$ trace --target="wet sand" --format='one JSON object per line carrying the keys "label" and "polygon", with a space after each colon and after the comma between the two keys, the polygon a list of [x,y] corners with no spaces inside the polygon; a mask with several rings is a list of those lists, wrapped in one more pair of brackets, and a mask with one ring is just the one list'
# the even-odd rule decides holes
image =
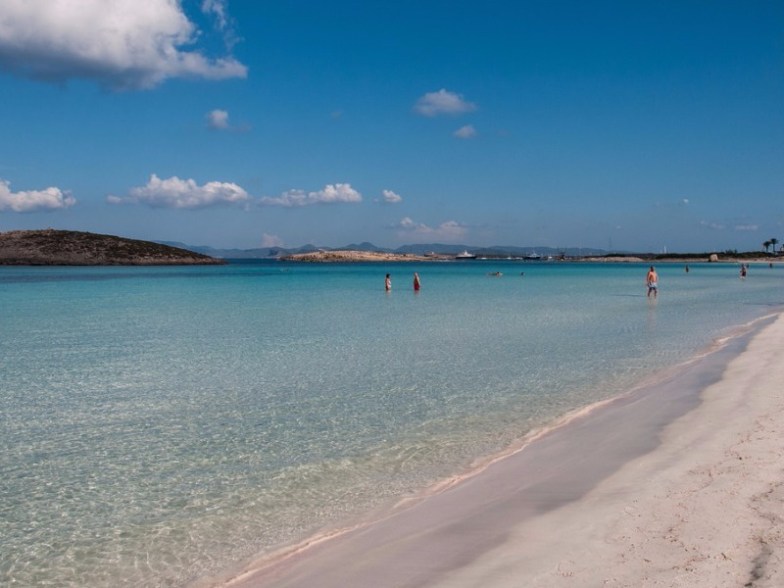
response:
{"label": "wet sand", "polygon": [[400,508],[382,520],[315,541],[250,564],[227,580],[207,584],[235,587],[387,587],[674,586],[784,586],[784,390],[784,315],[760,322],[754,330],[681,369],[662,375],[660,381],[571,418],[568,423],[545,433],[516,452],[433,495]]}

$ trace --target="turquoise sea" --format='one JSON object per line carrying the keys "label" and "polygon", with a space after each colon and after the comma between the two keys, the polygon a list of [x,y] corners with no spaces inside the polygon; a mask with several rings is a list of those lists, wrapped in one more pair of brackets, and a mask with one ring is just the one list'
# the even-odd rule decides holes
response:
{"label": "turquoise sea", "polygon": [[[355,519],[467,469],[478,458],[499,453],[531,431],[575,409],[624,393],[661,370],[687,360],[750,321],[784,306],[784,267],[752,266],[744,281],[733,264],[660,265],[660,298],[645,298],[646,265],[475,261],[419,264],[309,264],[246,262],[217,267],[103,268],[0,267],[0,585],[77,587],[180,586],[220,574],[247,559]],[[422,278],[422,290],[415,295],[411,279],[415,270]],[[393,291],[384,293],[384,274],[392,273]]]}

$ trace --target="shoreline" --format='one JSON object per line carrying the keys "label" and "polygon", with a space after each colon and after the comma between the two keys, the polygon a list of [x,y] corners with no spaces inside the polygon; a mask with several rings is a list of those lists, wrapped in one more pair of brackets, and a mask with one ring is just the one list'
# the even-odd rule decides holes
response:
{"label": "shoreline", "polygon": [[286,255],[276,259],[284,262],[307,263],[373,263],[396,262],[453,262],[458,261],[463,263],[480,262],[512,261],[529,264],[566,263],[614,263],[685,264],[693,263],[730,264],[744,263],[765,264],[771,263],[778,264],[784,260],[778,257],[737,257],[722,255],[713,261],[708,254],[700,257],[678,256],[658,258],[651,256],[590,256],[534,260],[521,257],[483,257],[467,260],[461,260],[450,254],[432,254],[424,255],[409,253],[401,253],[349,250],[322,250],[310,252]]}
{"label": "shoreline", "polygon": [[[663,376],[663,381],[584,410],[536,436],[521,447],[494,458],[466,475],[449,480],[430,496],[406,501],[407,505],[381,520],[350,529],[338,530],[252,562],[231,576],[199,582],[197,586],[383,586],[519,586],[520,581],[541,582],[548,586],[602,584],[598,577],[577,581],[576,577],[608,571],[607,565],[597,566],[593,554],[583,569],[576,562],[587,546],[596,551],[597,528],[624,520],[628,508],[645,511],[629,485],[660,475],[662,456],[672,454],[673,435],[669,432],[684,420],[700,421],[701,415],[712,408],[709,391],[716,387],[745,387],[728,376],[733,365],[763,362],[749,350],[760,346],[759,340],[775,329],[778,342],[784,333],[784,315],[771,315],[755,324],[749,332]],[[617,518],[599,519],[594,511],[597,494]],[[661,464],[640,478],[639,461]],[[605,491],[601,489],[621,478],[623,490]],[[573,526],[568,542],[555,530]],[[607,585],[640,585],[637,580]],[[594,450],[588,455],[581,455],[587,446]],[[614,544],[603,538],[599,546]],[[762,354],[772,362],[772,351]],[[589,529],[594,534],[579,539]],[[532,533],[538,538],[533,542],[527,539]]]}
{"label": "shoreline", "polygon": [[[509,588],[522,585],[555,587],[582,586],[646,587],[651,586],[727,587],[784,585],[784,475],[780,462],[784,451],[784,397],[780,390],[784,369],[775,352],[784,337],[784,313],[779,313],[773,322],[754,332],[743,352],[729,361],[720,380],[701,390],[699,406],[664,427],[658,448],[625,464],[580,500],[519,526],[505,545],[476,559],[471,565],[457,571],[431,586],[457,588],[480,585],[477,578],[496,588]],[[533,535],[539,537],[537,546],[524,538]]]}

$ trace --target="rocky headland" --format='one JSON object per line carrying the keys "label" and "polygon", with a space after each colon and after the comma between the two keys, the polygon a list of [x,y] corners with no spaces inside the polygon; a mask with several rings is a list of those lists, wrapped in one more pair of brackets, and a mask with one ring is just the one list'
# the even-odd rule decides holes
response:
{"label": "rocky headland", "polygon": [[95,233],[47,229],[45,230],[19,230],[0,233],[0,265],[70,265],[83,266],[106,265],[205,265],[226,263],[222,260],[183,249],[151,242]]}

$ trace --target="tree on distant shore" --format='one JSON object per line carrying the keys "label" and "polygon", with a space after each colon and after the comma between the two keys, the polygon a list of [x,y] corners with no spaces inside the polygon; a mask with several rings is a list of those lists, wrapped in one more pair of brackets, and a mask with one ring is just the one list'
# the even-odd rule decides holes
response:
{"label": "tree on distant shore", "polygon": [[767,254],[769,251],[769,249],[772,243],[771,244],[771,240],[767,240],[763,242],[762,244]]}
{"label": "tree on distant shore", "polygon": [[778,254],[777,253],[776,250],[776,245],[779,243],[778,239],[774,238],[771,238],[769,242],[770,242],[771,246],[772,246],[774,255]]}

